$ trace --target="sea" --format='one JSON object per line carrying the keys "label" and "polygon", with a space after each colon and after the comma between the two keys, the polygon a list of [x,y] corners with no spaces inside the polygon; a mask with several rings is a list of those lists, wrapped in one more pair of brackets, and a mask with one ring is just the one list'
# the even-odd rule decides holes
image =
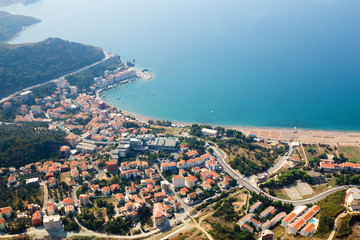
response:
{"label": "sea", "polygon": [[221,0],[105,0],[40,0],[33,4],[9,6],[1,9],[11,13],[31,16],[41,19],[41,23],[29,27],[10,43],[23,43],[40,41],[49,37],[58,37],[68,40],[98,46],[119,55],[124,62],[135,60],[136,67],[150,70],[154,77],[151,81],[138,80],[133,83],[104,92],[104,99],[113,105],[127,111],[159,119],[183,122],[220,125],[336,130],[360,130],[360,0],[354,0]]}

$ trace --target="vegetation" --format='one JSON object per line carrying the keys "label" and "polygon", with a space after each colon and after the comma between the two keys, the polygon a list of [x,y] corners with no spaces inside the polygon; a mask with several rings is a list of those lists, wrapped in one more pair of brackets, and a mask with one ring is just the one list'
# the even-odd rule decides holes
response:
{"label": "vegetation", "polygon": [[264,210],[270,205],[275,207],[278,211],[279,212],[284,212],[289,213],[293,210],[294,206],[292,204],[284,203],[280,202],[282,201],[273,201],[267,197],[263,195],[254,193],[255,192],[251,192],[251,197],[249,200],[249,206],[253,205],[255,202],[260,201],[262,202],[261,206],[258,208],[256,212],[259,213]]}
{"label": "vegetation", "polygon": [[243,231],[241,230],[239,225],[235,224],[233,228],[228,227],[218,222],[211,224],[212,229],[210,232],[214,239],[225,240],[251,240],[255,239],[255,235],[252,233],[248,231]]}
{"label": "vegetation", "polygon": [[11,124],[0,126],[0,167],[8,167],[10,166],[19,167],[29,163],[33,163],[45,159],[54,158],[58,156],[59,152],[59,147],[65,143],[64,136],[65,138],[65,133],[59,130],[57,131],[49,130],[46,124],[36,123],[24,123],[20,125]]}
{"label": "vegetation", "polygon": [[294,183],[297,180],[303,180],[309,182],[311,182],[311,176],[304,171],[302,170],[296,169],[292,169],[280,175],[278,179],[277,180],[273,179],[272,179],[265,183],[261,184],[261,187],[264,188],[264,187],[271,188],[287,185]]}
{"label": "vegetation", "polygon": [[4,97],[12,93],[25,88],[31,86],[51,80],[91,64],[102,59],[105,55],[101,49],[94,47],[53,38],[48,39],[38,43],[13,45],[9,44],[0,44],[0,97]]}
{"label": "vegetation", "polygon": [[1,11],[0,12],[0,42],[4,42],[9,40],[17,35],[17,34],[23,30],[23,28],[37,23],[41,21],[40,20],[35,18],[26,16],[18,15],[13,15],[7,12]]}
{"label": "vegetation", "polygon": [[351,234],[352,232],[352,227],[351,227],[355,222],[360,221],[360,214],[349,215],[349,214],[342,218],[342,219],[339,227],[336,234],[336,237],[340,238],[345,237]]}
{"label": "vegetation", "polygon": [[8,233],[11,234],[17,234],[22,233],[26,230],[27,229],[25,228],[30,226],[30,222],[29,218],[19,218],[15,220],[8,224]]}
{"label": "vegetation", "polygon": [[142,210],[139,213],[139,217],[141,225],[147,225],[152,226],[153,224],[152,217],[152,213],[151,209],[147,206],[144,206]]}
{"label": "vegetation", "polygon": [[265,171],[272,166],[274,162],[279,156],[284,154],[288,148],[288,145],[284,145],[284,147],[267,148],[258,144],[253,142],[253,137],[248,138],[247,139],[245,135],[238,131],[232,130],[227,130],[225,133],[228,135],[233,137],[226,139],[227,138],[222,139],[214,138],[212,140],[217,143],[218,146],[228,153],[231,167],[238,170],[244,175],[248,176],[259,173]]}
{"label": "vegetation", "polygon": [[101,219],[95,217],[94,213],[89,210],[88,208],[83,208],[81,214],[80,214],[77,215],[77,220],[83,225],[87,228],[91,230],[96,230],[102,226],[103,222]]}
{"label": "vegetation", "polygon": [[[110,66],[98,65],[84,72],[79,73],[66,77],[70,85],[75,86],[80,90],[89,90],[89,88],[93,83],[94,76],[95,77],[99,77],[104,75],[104,71],[107,70],[111,70],[115,69],[115,66]],[[119,63],[121,62],[119,59]]]}
{"label": "vegetation", "polygon": [[334,224],[334,220],[338,214],[339,214],[346,209],[343,205],[344,200],[345,196],[345,191],[339,191],[335,193],[320,201],[318,204],[321,208],[319,226],[317,232],[318,236],[323,236],[331,232],[333,228]]}
{"label": "vegetation", "polygon": [[[190,148],[188,149],[196,150],[200,155],[205,153],[205,142],[201,140],[196,139],[198,138],[193,137],[187,138],[181,137],[180,136],[179,141],[181,141],[183,145],[184,144],[188,146]],[[186,161],[188,159],[186,155],[184,156],[183,156]]]}
{"label": "vegetation", "polygon": [[79,225],[74,221],[73,220],[66,217],[64,217],[61,219],[64,226],[64,230],[67,231],[78,231],[79,229]]}
{"label": "vegetation", "polygon": [[132,224],[132,220],[128,218],[125,218],[125,220],[120,217],[117,217],[116,219],[108,221],[105,225],[104,228],[105,232],[114,234],[125,235],[130,231]]}
{"label": "vegetation", "polygon": [[355,185],[360,184],[360,174],[354,174],[346,173],[348,174],[343,174],[339,175],[337,174],[335,175],[336,185],[346,185],[353,184]]}
{"label": "vegetation", "polygon": [[223,200],[218,202],[215,206],[220,205],[216,210],[213,215],[213,216],[221,218],[229,222],[236,222],[239,220],[239,216],[235,211],[234,206],[231,204],[236,201],[236,198],[228,198],[227,199],[223,199]]}

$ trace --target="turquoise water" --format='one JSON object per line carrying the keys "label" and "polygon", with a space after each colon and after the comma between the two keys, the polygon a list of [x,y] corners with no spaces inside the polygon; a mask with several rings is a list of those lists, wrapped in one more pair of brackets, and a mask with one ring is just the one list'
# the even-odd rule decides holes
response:
{"label": "turquoise water", "polygon": [[69,40],[96,45],[118,54],[126,61],[136,59],[137,66],[150,69],[156,76],[151,82],[141,81],[107,92],[105,98],[109,103],[129,111],[161,119],[214,124],[309,128],[314,129],[360,130],[360,0],[272,0],[257,0],[253,1],[235,0],[216,1],[212,0],[183,1],[161,0],[76,0],[42,0],[26,7],[19,5],[4,9],[14,13],[25,14],[40,18],[42,22],[26,30],[14,43],[39,41],[48,37],[59,37]]}

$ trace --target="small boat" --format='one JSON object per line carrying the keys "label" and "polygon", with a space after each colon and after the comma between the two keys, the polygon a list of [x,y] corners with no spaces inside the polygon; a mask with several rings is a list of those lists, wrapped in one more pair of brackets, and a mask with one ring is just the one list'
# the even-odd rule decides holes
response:
{"label": "small boat", "polygon": [[153,92],[152,95],[155,95],[157,93]]}
{"label": "small boat", "polygon": [[214,113],[213,109],[212,111],[211,109],[211,113]]}
{"label": "small boat", "polygon": [[118,100],[121,98],[117,97],[117,101]]}

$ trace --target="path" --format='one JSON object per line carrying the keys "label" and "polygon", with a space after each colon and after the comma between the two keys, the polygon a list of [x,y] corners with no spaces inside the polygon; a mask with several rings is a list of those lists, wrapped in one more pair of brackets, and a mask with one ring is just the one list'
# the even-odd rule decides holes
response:
{"label": "path", "polygon": [[43,185],[44,191],[44,195],[43,204],[43,208],[46,209],[46,205],[48,202],[48,194],[47,181],[42,181],[44,182],[41,182],[42,187]]}
{"label": "path", "polygon": [[304,144],[300,143],[301,148],[304,155],[305,163],[305,167],[309,166],[308,165],[308,161],[305,150],[304,149],[303,145]]}

